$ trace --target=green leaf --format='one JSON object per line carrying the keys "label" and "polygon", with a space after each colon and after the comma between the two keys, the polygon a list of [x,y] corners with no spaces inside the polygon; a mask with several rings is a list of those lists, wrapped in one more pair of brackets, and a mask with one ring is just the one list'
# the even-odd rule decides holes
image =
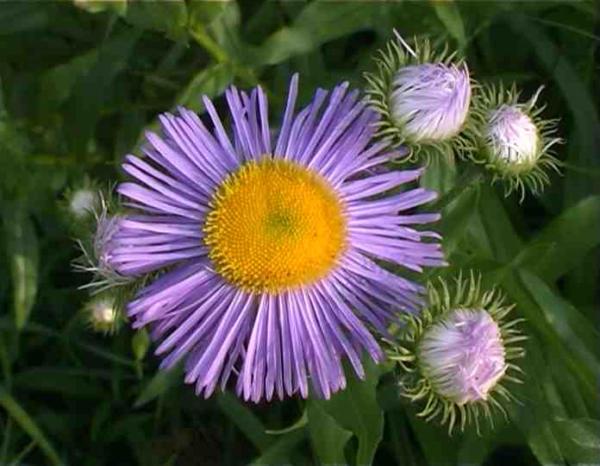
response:
{"label": "green leaf", "polygon": [[438,18],[446,28],[451,36],[457,41],[459,48],[464,50],[466,46],[466,36],[464,26],[460,12],[460,11],[456,3],[452,0],[429,0]]}
{"label": "green leaf", "polygon": [[298,444],[303,441],[306,435],[304,429],[300,430],[296,430],[284,435],[270,445],[260,456],[250,463],[250,466],[258,466],[260,465],[267,466],[283,464],[289,464],[289,455]]}
{"label": "green leaf", "polygon": [[306,5],[295,19],[291,27],[281,28],[265,41],[258,50],[254,59],[262,65],[271,65],[283,62],[293,56],[307,53],[330,41],[350,34],[357,31],[372,28],[377,18],[376,12],[380,11],[379,5],[372,5],[367,3],[316,1]]}
{"label": "green leaf", "polygon": [[20,330],[26,325],[32,308],[35,303],[38,287],[38,247],[37,238],[32,221],[22,202],[15,202],[5,206],[3,220],[6,239],[7,255],[10,261],[13,292],[13,310],[16,327]]}
{"label": "green leaf", "polygon": [[600,196],[590,196],[562,213],[557,217],[521,251],[518,261],[520,265],[531,270],[551,283],[579,265],[592,250],[600,244]]}
{"label": "green leaf", "polygon": [[61,104],[69,98],[76,82],[88,73],[97,60],[98,56],[98,50],[94,49],[84,54],[77,56],[65,63],[45,71],[40,78],[40,91],[38,101],[38,112],[42,115],[49,115],[58,110]]}
{"label": "green leaf", "polygon": [[100,116],[103,104],[111,90],[112,84],[119,73],[126,67],[128,59],[140,35],[140,31],[132,28],[124,28],[117,32],[99,48],[97,60],[86,75],[77,80],[70,97],[65,106],[64,113],[66,134],[71,150],[77,154],[85,152],[88,143],[93,135]]}
{"label": "green leaf", "polygon": [[188,19],[186,5],[184,0],[169,0],[167,1],[129,1],[127,7],[125,19],[132,24],[142,29],[152,30],[162,32],[171,38],[175,40],[186,35],[186,30]]}
{"label": "green leaf", "polygon": [[244,434],[256,447],[260,451],[265,451],[272,443],[272,438],[266,433],[264,425],[256,415],[246,406],[241,403],[238,398],[227,392],[223,392],[218,395],[217,402],[220,408],[223,412]]}
{"label": "green leaf", "polygon": [[534,337],[530,338],[525,347],[527,356],[519,364],[526,375],[525,384],[516,388],[515,394],[522,404],[511,403],[507,406],[511,420],[514,424],[523,434],[533,453],[541,464],[563,464],[563,457],[558,440],[553,428],[553,416],[552,407],[543,390],[543,384],[551,384],[547,369],[547,363],[541,351],[542,343]]}
{"label": "green leaf", "polygon": [[146,404],[164,394],[172,387],[180,383],[182,379],[183,369],[179,365],[169,370],[159,370],[141,391],[138,397],[134,403],[134,407],[138,408]]}
{"label": "green leaf", "polygon": [[347,464],[344,453],[344,447],[352,435],[352,432],[341,427],[318,403],[310,401],[308,404],[308,428],[312,446],[315,453],[321,464]]}
{"label": "green leaf", "polygon": [[308,421],[307,410],[303,410],[302,414],[298,420],[294,422],[290,425],[284,428],[278,429],[266,429],[266,433],[270,435],[280,435],[284,434],[303,428],[307,425]]}
{"label": "green leaf", "polygon": [[204,112],[204,106],[201,98],[204,94],[210,98],[217,97],[223,93],[225,89],[233,80],[234,75],[233,68],[230,64],[224,63],[219,63],[211,66],[200,71],[176,98],[177,103],[195,111],[199,113]]}
{"label": "green leaf", "polygon": [[37,444],[46,456],[49,462],[53,465],[59,466],[63,464],[54,448],[40,428],[30,416],[8,392],[0,385],[0,405],[6,410],[8,414]]}
{"label": "green leaf", "polygon": [[383,434],[383,412],[376,399],[376,389],[380,373],[378,368],[369,360],[364,362],[366,375],[365,381],[358,380],[351,371],[347,371],[352,374],[347,377],[347,385],[346,389],[333,395],[330,400],[319,401],[322,407],[342,428],[352,432],[358,438],[358,448],[356,459],[356,465],[372,464],[375,453]]}
{"label": "green leaf", "polygon": [[572,464],[595,464],[600,456],[600,421],[593,419],[559,419],[554,422],[558,435],[559,441],[567,459]]}

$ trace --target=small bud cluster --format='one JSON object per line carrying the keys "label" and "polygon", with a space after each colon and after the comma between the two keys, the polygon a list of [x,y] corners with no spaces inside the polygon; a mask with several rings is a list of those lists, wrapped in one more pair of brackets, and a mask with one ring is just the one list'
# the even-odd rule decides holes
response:
{"label": "small bud cluster", "polygon": [[411,155],[402,161],[422,159],[427,163],[441,154],[451,162],[456,154],[462,159],[484,165],[492,180],[505,182],[505,193],[519,192],[522,201],[526,189],[537,195],[549,181],[548,168],[558,172],[560,164],[548,151],[560,139],[553,137],[556,121],[544,121],[538,116],[543,109],[533,109],[539,92],[528,102],[519,104],[516,90],[505,91],[502,87],[497,91],[494,87],[477,85],[471,78],[466,63],[445,50],[435,54],[427,40],[411,48],[396,31],[396,36],[376,58],[378,72],[366,74],[368,96],[372,108],[380,114],[379,136],[395,146],[408,145]]}

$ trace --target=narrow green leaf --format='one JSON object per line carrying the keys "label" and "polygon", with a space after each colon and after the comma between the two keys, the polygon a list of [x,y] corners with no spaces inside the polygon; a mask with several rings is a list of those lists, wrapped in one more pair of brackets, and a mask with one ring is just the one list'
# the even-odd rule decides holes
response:
{"label": "narrow green leaf", "polygon": [[179,383],[182,379],[183,370],[179,365],[169,370],[159,370],[145,386],[134,403],[134,407],[138,408],[152,401],[167,392],[172,387]]}
{"label": "narrow green leaf", "polygon": [[266,40],[256,52],[254,59],[263,65],[271,65],[283,62],[293,56],[307,53],[330,41],[350,34],[357,31],[372,28],[379,6],[368,3],[315,1],[307,4],[294,21],[291,27],[283,27]]}
{"label": "narrow green leaf", "polygon": [[452,0],[430,0],[433,9],[438,18],[446,28],[448,32],[457,42],[460,49],[464,49],[466,46],[466,37],[465,30],[460,11],[457,4]]}
{"label": "narrow green leaf", "polygon": [[531,270],[547,281],[552,282],[579,265],[584,258],[596,247],[600,244],[600,196],[590,196],[562,213],[557,217],[521,251],[518,261],[520,265]]}
{"label": "narrow green leaf", "polygon": [[13,290],[13,307],[14,319],[17,329],[21,330],[26,324],[35,301],[38,287],[38,247],[37,238],[31,218],[21,202],[6,204],[3,217],[6,239],[7,255],[10,259]]}
{"label": "narrow green leaf", "polygon": [[322,407],[319,403],[313,402],[308,402],[308,429],[313,449],[321,464],[347,464],[344,453],[344,448],[353,433],[341,427]]}
{"label": "narrow green leaf", "polygon": [[358,380],[350,370],[349,372],[346,389],[332,396],[330,400],[320,401],[322,408],[344,429],[351,431],[358,438],[358,449],[356,459],[356,465],[372,464],[375,453],[383,434],[383,412],[376,399],[376,389],[380,373],[378,368],[369,359],[365,364],[366,377],[364,381]]}
{"label": "narrow green leaf", "polygon": [[271,444],[273,439],[266,433],[264,425],[256,415],[246,406],[241,403],[238,398],[227,392],[221,392],[217,398],[217,402],[220,408],[223,412],[244,434],[255,446],[261,452],[266,451]]}
{"label": "narrow green leaf", "polygon": [[10,394],[0,385],[0,405],[6,410],[8,414],[37,444],[44,453],[51,464],[59,466],[63,464],[54,448],[37,424]]}
{"label": "narrow green leaf", "polygon": [[204,69],[194,76],[192,80],[176,98],[177,104],[181,105],[200,113],[204,111],[204,107],[201,97],[205,95],[212,99],[222,94],[227,86],[233,81],[234,75],[233,68],[230,64],[220,63]]}

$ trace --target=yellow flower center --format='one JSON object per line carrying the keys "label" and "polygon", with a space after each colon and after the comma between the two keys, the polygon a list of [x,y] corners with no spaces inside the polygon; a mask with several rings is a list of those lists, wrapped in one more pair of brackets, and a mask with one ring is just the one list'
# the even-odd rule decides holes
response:
{"label": "yellow flower center", "polygon": [[316,173],[295,163],[279,159],[267,158],[258,162],[249,162],[225,179],[214,195],[204,228],[205,242],[209,249],[209,255],[217,272],[232,284],[252,292],[267,292],[276,293],[291,288],[310,284],[323,277],[331,270],[345,246],[345,222],[340,201],[328,183]]}

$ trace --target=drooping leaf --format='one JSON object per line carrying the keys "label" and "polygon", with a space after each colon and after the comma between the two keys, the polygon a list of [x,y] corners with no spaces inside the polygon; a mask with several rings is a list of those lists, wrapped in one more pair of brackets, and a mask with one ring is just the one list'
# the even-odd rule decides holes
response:
{"label": "drooping leaf", "polygon": [[376,389],[380,373],[380,369],[369,360],[365,364],[366,379],[362,381],[351,372],[347,375],[347,388],[333,395],[330,400],[320,401],[322,409],[338,423],[340,427],[353,433],[358,438],[358,450],[356,456],[356,465],[367,465],[372,463],[377,448],[382,438],[383,432],[383,412],[376,399]]}
{"label": "drooping leaf", "polygon": [[319,403],[312,401],[308,403],[308,429],[312,446],[315,454],[319,460],[320,464],[347,464],[344,453],[344,448],[352,435],[352,432],[341,427],[323,408]]}
{"label": "drooping leaf", "polygon": [[218,394],[217,403],[222,411],[244,434],[256,447],[260,451],[265,451],[270,447],[273,442],[272,438],[266,432],[263,424],[258,417],[236,397],[226,392]]}

